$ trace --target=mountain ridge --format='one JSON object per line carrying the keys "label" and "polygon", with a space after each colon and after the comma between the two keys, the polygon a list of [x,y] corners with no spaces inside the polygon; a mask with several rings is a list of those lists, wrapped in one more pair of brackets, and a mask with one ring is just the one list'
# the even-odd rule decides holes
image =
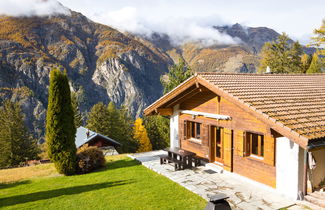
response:
{"label": "mountain ridge", "polygon": [[[29,128],[39,139],[44,133],[44,126],[46,114],[49,73],[53,66],[66,69],[70,82],[71,91],[76,92],[81,111],[85,113],[90,110],[91,106],[101,101],[105,103],[112,101],[119,106],[123,105],[128,108],[133,117],[141,116],[143,109],[162,95],[163,88],[160,83],[160,77],[168,71],[168,66],[177,63],[179,58],[183,58],[195,71],[244,72],[255,72],[258,64],[258,53],[262,45],[267,41],[275,40],[279,34],[273,30],[265,27],[251,28],[235,24],[231,26],[214,26],[215,30],[247,41],[233,45],[220,44],[209,46],[203,46],[198,43],[186,43],[175,47],[167,35],[155,33],[150,38],[134,34],[120,32],[112,27],[94,22],[80,13],[71,11],[71,16],[61,15],[46,17],[16,17],[0,16],[0,100],[9,99],[21,102]],[[22,89],[31,94],[20,95]]]}

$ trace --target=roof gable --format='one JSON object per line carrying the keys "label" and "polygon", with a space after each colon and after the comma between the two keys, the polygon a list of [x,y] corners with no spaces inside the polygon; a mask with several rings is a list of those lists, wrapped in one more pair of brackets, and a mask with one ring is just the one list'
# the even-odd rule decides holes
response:
{"label": "roof gable", "polygon": [[[115,145],[119,146],[122,145],[118,142],[108,137],[95,132],[90,130],[86,128],[81,126],[82,127],[77,128],[76,136],[75,141],[76,147],[78,148],[87,143],[96,137],[99,136],[104,139]],[[89,134],[87,137],[87,132],[89,132]]]}

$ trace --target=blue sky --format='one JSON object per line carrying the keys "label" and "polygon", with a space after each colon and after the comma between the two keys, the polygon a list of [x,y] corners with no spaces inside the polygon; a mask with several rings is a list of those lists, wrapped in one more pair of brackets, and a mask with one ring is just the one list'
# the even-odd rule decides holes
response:
{"label": "blue sky", "polygon": [[[117,13],[116,17],[123,18],[123,9],[125,10],[124,15],[129,17],[125,20],[136,18],[139,23],[145,22],[145,25],[149,25],[153,22],[158,23],[162,23],[167,20],[180,18],[190,20],[193,18],[197,20],[202,19],[209,23],[215,21],[216,24],[223,23],[241,23],[250,26],[264,26],[272,28],[279,32],[287,32],[292,38],[297,39],[304,43],[308,42],[308,37],[312,36],[312,31],[320,26],[321,20],[325,18],[325,0],[298,0],[294,1],[290,0],[248,0],[244,1],[226,0],[113,0],[58,0],[63,4],[71,9],[81,12],[93,20],[117,27],[122,27],[125,31],[125,27],[121,26],[124,22],[118,23],[112,23],[112,14]],[[136,13],[131,16],[128,12]]]}

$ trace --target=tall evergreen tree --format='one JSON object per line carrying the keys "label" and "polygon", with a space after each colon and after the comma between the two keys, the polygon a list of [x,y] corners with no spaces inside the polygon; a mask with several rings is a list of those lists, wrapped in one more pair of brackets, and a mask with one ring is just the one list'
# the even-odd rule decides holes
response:
{"label": "tall evergreen tree", "polygon": [[137,141],[134,139],[133,138],[133,129],[134,121],[130,115],[127,109],[123,106],[119,109],[119,121],[118,119],[119,125],[119,136],[117,139],[122,145],[119,149],[118,147],[118,151],[124,153],[132,153],[137,151],[138,146],[139,146]]}
{"label": "tall evergreen tree", "polygon": [[16,103],[6,100],[0,110],[0,167],[16,166],[28,160],[36,159],[37,157],[38,149],[36,143],[36,141],[32,139],[28,132],[27,128],[24,122],[24,117],[20,105]]}
{"label": "tall evergreen tree", "polygon": [[106,104],[105,106],[101,101],[93,106],[88,114],[87,125],[86,127],[91,130],[104,135],[109,136],[110,131],[109,130],[109,114],[107,108]]}
{"label": "tall evergreen tree", "polygon": [[314,53],[310,66],[306,72],[308,74],[316,73],[320,73],[321,71],[321,65],[319,60],[319,56],[318,53]]}
{"label": "tall evergreen tree", "polygon": [[145,152],[150,151],[152,150],[152,146],[148,137],[146,129],[143,124],[143,122],[141,118],[139,118],[135,120],[134,127],[134,139],[138,141],[139,143],[139,147],[137,151],[138,152]]}
{"label": "tall evergreen tree", "polygon": [[193,74],[192,70],[188,67],[183,59],[180,59],[178,64],[176,64],[172,66],[169,68],[169,72],[165,75],[161,77],[160,81],[164,88],[164,94],[166,94],[167,93],[193,75]]}
{"label": "tall evergreen tree", "polygon": [[103,103],[99,103],[94,105],[89,114],[87,122],[87,127],[89,129],[107,136],[117,141],[123,145],[117,149],[121,153],[131,152],[135,152],[138,146],[137,142],[133,138],[133,128],[132,130],[133,121],[125,108],[118,109],[112,101],[106,107]]}
{"label": "tall evergreen tree", "polygon": [[71,175],[75,173],[76,165],[76,149],[75,140],[76,128],[74,122],[74,114],[71,102],[71,96],[70,89],[66,72],[64,73],[57,69],[53,69],[50,73],[50,82],[48,102],[47,116],[46,121],[46,139],[48,150],[48,154],[50,158],[53,162],[58,172],[67,175]]}
{"label": "tall evergreen tree", "polygon": [[155,150],[159,150],[165,148],[169,146],[170,133],[170,129],[169,124],[170,123],[169,119],[163,117],[158,115],[154,115],[152,116],[148,116],[144,117],[144,124],[148,134],[148,136],[152,145],[152,149]]}
{"label": "tall evergreen tree", "polygon": [[75,92],[71,92],[71,101],[74,113],[74,119],[75,125],[77,128],[83,125],[83,118],[81,113],[79,109],[79,105],[77,97],[77,94]]}
{"label": "tall evergreen tree", "polygon": [[120,115],[119,111],[116,107],[114,103],[114,102],[111,101],[108,105],[107,107],[108,117],[108,131],[109,131],[108,135],[112,138],[116,138],[116,139],[120,137],[120,132],[121,134],[120,127]]}
{"label": "tall evergreen tree", "polygon": [[268,65],[273,73],[302,73],[301,56],[303,53],[302,48],[299,42],[290,43],[289,38],[285,33],[281,34],[276,41],[270,42],[265,43],[263,47],[261,52],[261,56],[259,70],[260,73],[264,73]]}

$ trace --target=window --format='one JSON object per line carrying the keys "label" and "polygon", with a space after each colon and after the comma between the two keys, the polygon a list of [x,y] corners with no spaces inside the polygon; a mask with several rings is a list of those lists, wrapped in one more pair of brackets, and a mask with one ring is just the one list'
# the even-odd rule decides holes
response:
{"label": "window", "polygon": [[264,136],[259,134],[254,133],[246,132],[246,156],[250,156],[251,155],[260,157],[264,157]]}
{"label": "window", "polygon": [[199,139],[201,138],[201,123],[194,122],[190,121],[184,121],[184,139],[192,138]]}

